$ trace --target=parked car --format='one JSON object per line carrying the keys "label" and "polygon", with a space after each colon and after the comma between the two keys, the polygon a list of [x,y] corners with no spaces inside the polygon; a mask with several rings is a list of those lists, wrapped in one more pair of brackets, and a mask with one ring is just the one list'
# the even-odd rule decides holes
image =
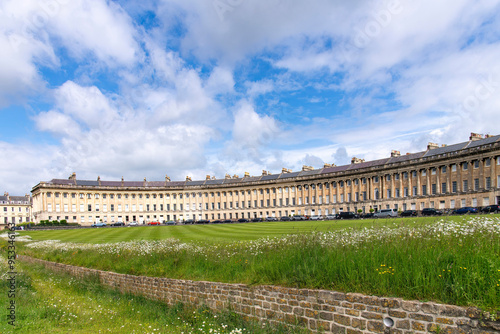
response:
{"label": "parked car", "polygon": [[124,226],[126,225],[122,222],[113,222],[113,223],[109,225],[111,226]]}
{"label": "parked car", "polygon": [[220,220],[214,220],[213,219],[212,224],[219,224],[223,222]]}
{"label": "parked car", "polygon": [[326,215],[325,218],[325,220],[334,220],[335,219],[335,215]]}
{"label": "parked car", "polygon": [[382,209],[379,211],[374,213],[373,217],[376,218],[393,217],[397,217],[397,211],[396,211],[392,209]]}
{"label": "parked car", "polygon": [[440,215],[442,215],[442,211],[436,210],[438,209],[430,208],[424,208],[422,211],[422,216]]}
{"label": "parked car", "polygon": [[269,221],[277,221],[277,218],[275,217],[266,217],[266,219],[264,220]]}
{"label": "parked car", "polygon": [[306,217],[301,215],[296,215],[292,217],[292,220],[295,221],[301,221],[306,220]]}
{"label": "parked car", "polygon": [[320,216],[318,215],[314,215],[309,218],[311,220],[320,220],[324,219]]}
{"label": "parked car", "polygon": [[91,225],[93,227],[106,227],[107,225],[106,223],[102,222],[97,222]]}
{"label": "parked car", "polygon": [[415,210],[406,210],[401,213],[402,218],[403,217],[413,217],[418,216],[418,212]]}
{"label": "parked car", "polygon": [[240,218],[239,220],[238,218],[238,222],[242,223],[249,222],[249,220],[244,218]]}
{"label": "parked car", "polygon": [[182,223],[187,224],[194,224],[195,222],[195,220],[193,219],[187,219]]}
{"label": "parked car", "polygon": [[176,222],[172,220],[168,220],[170,221],[164,221],[163,224],[168,225],[176,225]]}
{"label": "parked car", "polygon": [[364,219],[368,218],[372,218],[374,217],[374,213],[368,212],[370,213],[367,213],[360,215],[360,218],[364,218]]}
{"label": "parked car", "polygon": [[158,221],[154,221],[152,222],[148,222],[147,225],[160,225],[162,224]]}
{"label": "parked car", "polygon": [[338,218],[336,219],[350,219],[359,218],[359,216],[353,212],[345,211],[346,212],[341,212],[338,214],[337,215]]}
{"label": "parked car", "polygon": [[281,218],[280,216],[280,221],[291,221],[291,218],[288,216],[282,216]]}
{"label": "parked car", "polygon": [[223,223],[232,223],[234,222],[230,219],[226,219],[221,222]]}
{"label": "parked car", "polygon": [[481,211],[486,213],[490,213],[494,212],[499,213],[500,211],[500,205],[491,205],[484,207]]}
{"label": "parked car", "polygon": [[137,221],[133,221],[129,223],[128,222],[128,226],[138,226],[138,222]]}
{"label": "parked car", "polygon": [[254,218],[250,221],[255,222],[262,222],[263,220],[263,218],[257,217]]}
{"label": "parked car", "polygon": [[478,209],[473,207],[462,207],[457,209],[452,212],[454,214],[460,214],[477,213],[478,211]]}
{"label": "parked car", "polygon": [[203,220],[198,220],[197,219],[196,224],[206,224],[210,223],[210,221],[208,220],[201,219]]}

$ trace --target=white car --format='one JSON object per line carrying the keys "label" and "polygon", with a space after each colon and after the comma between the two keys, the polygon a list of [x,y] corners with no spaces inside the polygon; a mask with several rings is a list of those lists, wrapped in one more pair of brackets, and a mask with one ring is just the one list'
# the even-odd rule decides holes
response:
{"label": "white car", "polygon": [[325,218],[325,220],[334,220],[336,219],[335,215],[326,215]]}
{"label": "white car", "polygon": [[322,218],[322,217],[318,215],[314,215],[310,217],[310,220],[321,220]]}
{"label": "white car", "polygon": [[135,221],[133,221],[129,223],[128,226],[138,226],[138,223]]}
{"label": "white car", "polygon": [[398,215],[396,209],[383,209],[375,213],[374,214],[373,216],[376,218],[391,217],[397,217]]}

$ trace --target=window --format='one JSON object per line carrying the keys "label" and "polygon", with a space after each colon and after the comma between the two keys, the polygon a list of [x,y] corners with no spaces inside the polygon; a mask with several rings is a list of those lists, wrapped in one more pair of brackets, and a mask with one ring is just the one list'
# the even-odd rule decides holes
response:
{"label": "window", "polygon": [[55,194],[56,199],[57,198],[59,198],[59,194],[60,195],[57,191]]}
{"label": "window", "polygon": [[437,191],[437,187],[436,184],[432,184],[431,187],[431,189],[432,195],[436,195]]}
{"label": "window", "polygon": [[395,197],[398,198],[400,197],[400,190],[401,189],[397,188],[395,190]]}
{"label": "window", "polygon": [[441,193],[443,193],[443,194],[447,192],[446,190],[447,186],[447,185],[446,181],[445,183],[442,183],[441,186]]}
{"label": "window", "polygon": [[99,211],[99,204],[96,204],[95,207],[95,211]]}
{"label": "window", "polygon": [[457,181],[453,181],[452,184],[452,192],[455,193],[457,192]]}
{"label": "window", "polygon": [[417,172],[416,171],[412,171],[412,177],[416,177],[417,176]]}
{"label": "window", "polygon": [[99,199],[99,194],[95,194],[95,199]]}
{"label": "window", "polygon": [[385,198],[391,198],[391,189],[387,189],[387,197]]}
{"label": "window", "polygon": [[417,186],[413,186],[412,190],[412,194],[413,196],[417,196],[418,192]]}
{"label": "window", "polygon": [[[113,213],[114,209],[114,204],[111,204],[110,207],[110,211],[112,211]],[[120,211],[121,211],[121,210],[120,209]]]}
{"label": "window", "polygon": [[404,190],[404,194],[403,195],[404,197],[408,197],[409,195],[408,189],[409,191],[408,187],[405,187]]}
{"label": "window", "polygon": [[366,201],[367,199],[367,192],[365,191],[363,191],[363,200]]}
{"label": "window", "polygon": [[378,175],[377,177],[376,175],[373,179],[374,184],[375,183],[378,183],[379,181]]}
{"label": "window", "polygon": [[475,178],[477,179],[474,179],[474,190],[477,191],[479,190],[479,178]]}
{"label": "window", "polygon": [[463,180],[463,184],[462,191],[466,192],[467,190],[468,192],[468,180]]}
{"label": "window", "polygon": [[474,163],[474,167],[475,169],[479,168],[479,160],[475,160]]}
{"label": "window", "polygon": [[386,177],[386,181],[391,181],[391,175],[387,174]]}
{"label": "window", "polygon": [[103,204],[103,212],[107,212],[107,205],[105,204]]}
{"label": "window", "polygon": [[365,184],[366,184],[366,178],[362,178],[362,183]]}
{"label": "window", "polygon": [[457,168],[457,165],[455,164],[454,163],[451,167],[452,172],[456,172]]}
{"label": "window", "polygon": [[88,211],[91,212],[92,211],[92,207],[91,204],[88,204]]}
{"label": "window", "polygon": [[408,179],[408,172],[403,172],[403,177],[404,179]]}
{"label": "window", "polygon": [[431,171],[431,175],[436,175],[437,169],[436,168],[432,168]]}
{"label": "window", "polygon": [[346,180],[347,186],[351,186],[351,180],[347,180],[347,182]]}
{"label": "window", "polygon": [[491,177],[486,177],[485,180],[485,189],[489,190],[491,187]]}
{"label": "window", "polygon": [[104,199],[106,199],[106,194],[103,194],[102,197]]}
{"label": "window", "polygon": [[427,189],[426,185],[422,185],[422,194],[423,196],[427,195]]}
{"label": "window", "polygon": [[446,166],[442,166],[441,171],[441,173],[446,173],[447,171],[447,167]]}
{"label": "window", "polygon": [[426,170],[424,169],[421,170],[421,175],[424,176],[426,176]]}
{"label": "window", "polygon": [[485,166],[487,167],[491,166],[491,159],[490,158],[486,158],[485,161]]}
{"label": "window", "polygon": [[395,180],[399,180],[400,179],[400,175],[399,174],[395,174],[394,178],[395,176]]}
{"label": "window", "polygon": [[465,170],[463,171],[468,170],[468,162],[463,162],[462,165],[462,169]]}
{"label": "window", "polygon": [[359,179],[355,179],[354,182],[355,185],[358,185],[359,183]]}

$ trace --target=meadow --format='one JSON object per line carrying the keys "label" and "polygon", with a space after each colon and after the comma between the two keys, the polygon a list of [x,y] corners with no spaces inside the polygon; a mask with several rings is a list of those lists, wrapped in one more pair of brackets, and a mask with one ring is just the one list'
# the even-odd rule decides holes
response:
{"label": "meadow", "polygon": [[[180,303],[170,307],[162,303],[137,296],[123,294],[103,287],[96,278],[79,279],[51,272],[38,265],[18,263],[16,303],[16,316],[15,329],[4,320],[0,322],[1,333],[110,333],[164,333],[179,334],[198,333],[231,334],[254,333],[260,334],[283,333],[307,333],[305,329],[268,324],[264,325],[248,321],[228,310],[223,312],[215,313],[205,307],[195,308]],[[2,277],[0,284],[0,291],[9,291],[8,281]],[[0,293],[0,305],[9,305],[7,293]],[[2,258],[0,262],[0,271],[3,275],[7,270],[6,261]]]}
{"label": "meadow", "polygon": [[[485,310],[500,311],[500,217],[492,215],[486,216],[413,219],[390,219],[373,222],[362,221],[328,222],[299,222],[295,225],[282,222],[228,225],[139,227],[85,230],[24,232],[38,241],[19,246],[20,253],[47,260],[128,274],[251,284],[271,284],[301,288],[314,288],[420,300],[427,300],[463,306],[477,306]],[[50,236],[64,241],[47,240]]]}

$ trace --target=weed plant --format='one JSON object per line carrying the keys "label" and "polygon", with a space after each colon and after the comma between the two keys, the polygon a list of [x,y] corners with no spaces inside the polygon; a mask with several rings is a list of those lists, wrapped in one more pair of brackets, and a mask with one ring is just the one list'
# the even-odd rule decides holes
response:
{"label": "weed plant", "polygon": [[500,311],[500,219],[496,217],[476,217],[453,221],[443,219],[431,224],[413,223],[407,220],[398,222],[390,226],[297,234],[279,238],[264,238],[253,241],[240,241],[231,243],[209,244],[197,242],[184,243],[174,239],[150,241],[136,241],[108,244],[80,244],[51,241],[33,242],[23,248],[24,254],[53,261],[130,274],[253,284],[270,284],[301,288],[314,288],[432,301],[465,306],[473,305],[488,310]]}

